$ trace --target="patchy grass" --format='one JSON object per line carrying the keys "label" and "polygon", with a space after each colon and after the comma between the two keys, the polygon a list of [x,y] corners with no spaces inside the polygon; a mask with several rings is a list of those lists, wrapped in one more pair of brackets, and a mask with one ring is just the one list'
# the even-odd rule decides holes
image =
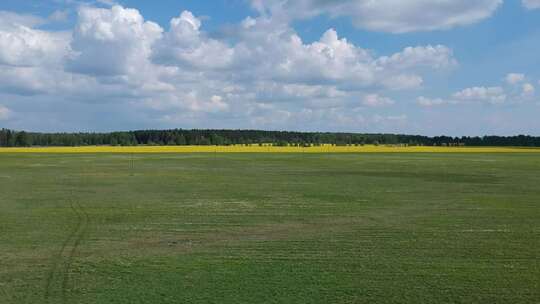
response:
{"label": "patchy grass", "polygon": [[436,303],[536,303],[540,298],[540,220],[540,157],[535,153],[304,154],[32,154],[0,154],[0,303]]}

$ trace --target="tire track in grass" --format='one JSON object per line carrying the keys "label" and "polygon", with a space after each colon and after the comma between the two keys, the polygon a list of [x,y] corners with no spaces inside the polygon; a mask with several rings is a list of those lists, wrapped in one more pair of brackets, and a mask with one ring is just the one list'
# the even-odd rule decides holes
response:
{"label": "tire track in grass", "polygon": [[13,298],[11,294],[8,290],[4,285],[3,283],[0,283],[0,294],[3,294],[5,300],[6,299],[8,301],[13,300]]}
{"label": "tire track in grass", "polygon": [[[60,285],[60,290],[62,298],[62,303],[67,303],[67,288],[69,281],[69,276],[74,257],[88,229],[89,217],[88,213],[84,209],[78,201],[74,199],[73,189],[70,196],[70,207],[76,218],[76,223],[74,228],[63,243],[59,251],[56,255],[53,265],[46,280],[45,295],[44,297],[47,304],[49,302],[54,288],[53,284],[57,281]],[[61,264],[65,264],[62,268]]]}
{"label": "tire track in grass", "polygon": [[[62,244],[60,250],[55,256],[53,264],[46,280],[45,294],[44,297],[47,303],[52,293],[52,286],[58,274],[59,269],[61,264],[64,259],[64,256],[67,249],[75,236],[76,236],[81,224],[81,220],[79,216],[77,216],[77,222],[74,228]],[[72,211],[78,214],[75,210],[74,205],[72,198],[70,198],[70,207]]]}
{"label": "tire track in grass", "polygon": [[74,200],[74,210],[77,214],[79,224],[74,242],[68,255],[66,258],[66,263],[64,271],[63,270],[61,289],[62,299],[62,303],[67,303],[67,291],[68,285],[70,278],[70,273],[74,258],[79,248],[81,243],[85,236],[88,230],[89,221],[90,221],[88,213],[86,211],[78,201]]}
{"label": "tire track in grass", "polygon": [[[71,206],[73,211],[76,215],[78,220],[78,225],[74,235],[74,240],[70,250],[65,260],[65,265],[64,269],[62,273],[61,287],[61,298],[63,304],[68,303],[68,290],[70,279],[73,286],[75,285],[71,275],[72,268],[75,257],[83,240],[87,234],[89,227],[90,217],[87,211],[80,202],[80,201],[75,198],[74,188],[71,191]],[[83,168],[83,179],[86,175],[84,173],[88,171]],[[84,184],[87,184],[88,181],[84,180]]]}

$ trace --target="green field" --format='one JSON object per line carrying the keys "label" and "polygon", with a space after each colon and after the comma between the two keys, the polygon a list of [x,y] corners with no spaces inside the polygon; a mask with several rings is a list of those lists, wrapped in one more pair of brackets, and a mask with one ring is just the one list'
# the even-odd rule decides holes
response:
{"label": "green field", "polygon": [[540,303],[540,155],[536,154],[406,154],[166,154],[132,155],[0,154],[0,303],[368,303]]}

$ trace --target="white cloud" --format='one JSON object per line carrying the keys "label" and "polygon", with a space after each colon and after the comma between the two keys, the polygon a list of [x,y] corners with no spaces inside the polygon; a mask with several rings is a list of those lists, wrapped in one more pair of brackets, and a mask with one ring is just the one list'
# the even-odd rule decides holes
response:
{"label": "white cloud", "polygon": [[[475,23],[486,18],[490,17],[503,1],[501,0],[480,0],[476,1],[464,0],[442,0],[438,1],[426,0],[405,1],[393,0],[384,0],[380,1],[364,1],[352,6],[357,9],[355,15],[353,15],[356,26],[372,30],[396,33],[401,33],[417,31],[449,29],[454,27],[468,25]],[[346,14],[348,8],[344,8],[339,14]]]}
{"label": "white cloud", "polygon": [[251,124],[255,126],[262,126],[269,129],[284,129],[301,122],[303,129],[316,129],[318,124],[322,121],[327,122],[328,128],[345,131],[350,130],[353,126],[363,128],[370,128],[376,132],[384,132],[387,130],[404,126],[408,121],[408,116],[404,114],[391,115],[383,114],[371,114],[363,113],[360,108],[351,110],[338,107],[323,109],[302,108],[295,111],[289,111],[280,109],[272,104],[257,104],[252,106],[252,111],[250,112]]}
{"label": "white cloud", "polygon": [[144,102],[148,107],[159,111],[168,112],[169,117],[174,117],[169,114],[177,111],[180,112],[207,113],[215,113],[228,111],[230,109],[230,105],[226,101],[224,97],[219,95],[209,95],[208,93],[201,90],[192,89],[185,92],[178,90],[174,90],[166,94],[159,95],[156,97],[151,97]]}
{"label": "white cloud", "polygon": [[377,94],[369,94],[364,97],[362,101],[362,104],[369,107],[380,107],[387,106],[395,104],[395,101],[387,97],[384,97]]}
{"label": "white cloud", "polygon": [[373,66],[373,59],[367,51],[356,47],[345,39],[340,39],[335,30],[331,29],[324,33],[320,40],[310,44],[304,44],[301,38],[295,34],[285,37],[280,41],[276,41],[275,53],[267,52],[264,54],[268,59],[268,55],[274,61],[267,65],[262,73],[266,73],[270,76],[288,82],[296,82],[317,83],[340,82],[344,81],[361,85],[371,84],[375,79],[375,70]]}
{"label": "white cloud", "polygon": [[[436,70],[453,66],[455,61],[451,50],[443,46],[428,46],[410,47],[390,56],[374,57],[374,52],[359,47],[351,43],[345,38],[340,38],[334,29],[327,30],[319,40],[309,44],[304,43],[300,37],[290,29],[267,29],[266,19],[250,19],[250,27],[242,29],[241,36],[247,38],[235,47],[235,66],[241,70],[245,78],[271,79],[286,83],[325,84],[331,84],[351,88],[363,88],[377,85],[392,89],[406,89],[415,88],[422,84],[423,80],[419,74],[421,70]],[[266,58],[261,63],[260,58]]]}
{"label": "white cloud", "polygon": [[520,73],[508,73],[506,77],[506,82],[509,84],[514,85],[524,81],[525,79],[525,75]]}
{"label": "white cloud", "polygon": [[0,105],[0,121],[9,119],[9,118],[11,115],[11,111],[6,107],[2,105]]}
{"label": "white cloud", "polygon": [[250,109],[250,123],[256,126],[260,126],[264,128],[275,128],[281,126],[281,128],[286,125],[290,124],[291,120],[300,119],[304,121],[311,118],[313,110],[310,109],[305,111],[301,111],[299,115],[295,119],[295,115],[289,111],[281,109],[279,109],[272,105],[263,103],[253,105]]}
{"label": "white cloud", "polygon": [[492,104],[498,104],[506,102],[507,96],[503,88],[501,87],[473,87],[471,88],[467,88],[461,91],[454,94],[453,97],[461,101],[465,101],[486,102]]}
{"label": "white cloud", "polygon": [[68,70],[82,74],[116,76],[128,74],[134,70],[146,65],[151,51],[152,44],[161,37],[162,29],[156,23],[145,21],[136,9],[127,9],[120,6],[114,6],[110,9],[105,9],[86,7],[81,7],[78,14],[78,23],[74,31],[71,46],[73,50],[73,54],[68,62]]}
{"label": "white cloud", "polygon": [[52,21],[53,22],[63,22],[68,20],[69,16],[69,10],[55,10],[50,16],[49,14],[48,20]]}
{"label": "white cloud", "polygon": [[32,27],[41,25],[45,22],[43,19],[29,15],[21,15],[3,12],[0,15],[5,18],[0,20],[0,93],[6,93],[25,96],[54,91],[57,85],[58,75],[62,73],[63,68],[62,63],[64,58],[69,52],[70,32],[53,32],[38,30]]}
{"label": "white cloud", "polygon": [[389,125],[398,126],[404,125],[408,120],[408,116],[404,114],[398,115],[382,115],[376,114],[371,117],[366,121],[370,124],[373,124],[381,126]]}
{"label": "white cloud", "polygon": [[403,114],[399,115],[390,115],[385,117],[386,120],[393,122],[403,122],[407,121],[408,117],[407,115]]}
{"label": "white cloud", "polygon": [[159,63],[202,68],[211,68],[216,69],[221,68],[225,68],[231,65],[233,59],[234,51],[225,44],[216,40],[207,38],[200,30],[201,24],[201,20],[197,18],[189,11],[185,11],[177,18],[173,18],[170,23],[170,31],[166,33],[164,38],[155,47],[154,59]]}
{"label": "white cloud", "polygon": [[346,16],[351,18],[357,27],[369,30],[394,33],[403,33],[421,31],[441,30],[473,24],[489,17],[498,9],[503,2],[502,0],[478,0],[474,1],[466,0],[410,0],[406,1],[400,0],[379,0],[375,1],[365,0],[339,0],[331,1],[309,0],[251,0],[253,7],[263,14],[270,14],[277,18],[307,18],[323,14],[328,14],[333,17]]}
{"label": "white cloud", "polygon": [[[339,129],[379,121],[383,124],[401,123],[404,119],[394,119],[383,113],[377,120],[361,111],[375,111],[368,108],[394,104],[394,100],[377,94],[385,89],[396,90],[415,90],[424,84],[424,78],[456,65],[452,50],[442,45],[408,47],[399,52],[385,56],[377,55],[375,51],[361,47],[340,36],[334,29],[329,29],[317,41],[306,43],[290,25],[267,17],[247,18],[223,39],[204,33],[201,19],[186,11],[171,20],[169,29],[165,31],[155,23],[145,20],[139,11],[115,5],[110,8],[80,7],[75,28],[70,32],[58,32],[35,29],[41,23],[28,16],[21,18],[12,17],[0,27],[0,96],[17,96],[28,101],[27,108],[38,99],[47,108],[69,107],[91,109],[103,107],[112,117],[129,110],[138,112],[150,121],[169,125],[200,126],[209,121],[236,122],[233,126],[257,123],[266,126],[284,127],[284,122],[293,125],[304,119],[312,118],[311,125],[314,129],[322,122],[315,119],[336,120],[332,125]],[[350,109],[360,102],[365,105],[360,111]]]}
{"label": "white cloud", "polygon": [[[331,99],[340,99],[345,98],[348,96],[347,92],[341,91],[334,86],[324,85],[317,85],[281,83],[273,81],[258,81],[250,85],[250,90],[254,92],[254,98],[258,100],[281,102],[301,102],[305,101],[312,102],[315,100],[322,100],[327,101]],[[243,93],[247,93],[244,88]]]}
{"label": "white cloud", "polygon": [[405,48],[402,52],[393,55],[389,57],[382,57],[378,59],[378,64],[385,66],[389,66],[393,68],[405,69],[412,68],[427,67],[437,69],[450,67],[456,65],[457,63],[453,57],[453,53],[452,50],[445,46],[441,45],[434,46],[428,45],[429,46],[409,47]]}
{"label": "white cloud", "polygon": [[540,8],[540,0],[522,0],[522,3],[524,7],[530,10],[536,9]]}
{"label": "white cloud", "polygon": [[55,84],[51,77],[51,73],[46,73],[43,69],[32,67],[5,67],[0,70],[0,91],[18,95],[35,95],[41,93],[45,93],[53,88]]}
{"label": "white cloud", "polygon": [[450,104],[453,102],[439,98],[429,98],[422,96],[421,96],[417,98],[417,104],[424,107],[431,107],[445,105]]}
{"label": "white cloud", "polygon": [[532,84],[528,83],[524,83],[522,87],[522,96],[525,98],[529,98],[533,96],[534,96],[535,92],[535,88]]}
{"label": "white cloud", "polygon": [[215,95],[213,95],[210,100],[210,105],[211,105],[213,110],[222,111],[226,110],[230,107],[229,106],[226,102],[223,101],[223,97]]}
{"label": "white cloud", "polygon": [[449,99],[439,98],[432,98],[421,96],[416,99],[416,103],[420,106],[425,107],[431,107],[447,105],[453,105],[464,104],[474,102],[478,103],[497,104],[504,103],[508,98],[506,93],[502,87],[470,87],[454,93]]}
{"label": "white cloud", "polygon": [[421,76],[414,74],[408,74],[394,75],[390,74],[382,78],[381,82],[384,87],[394,90],[402,90],[413,89],[421,87],[425,80]]}
{"label": "white cloud", "polygon": [[536,89],[534,85],[526,81],[526,77],[524,74],[516,73],[510,73],[505,77],[505,81],[509,86],[504,87],[500,86],[493,86],[489,87],[483,86],[466,88],[453,94],[450,98],[430,98],[422,96],[418,97],[416,101],[417,104],[424,107],[430,107],[444,105],[455,105],[473,102],[493,104],[493,105],[507,103],[519,104],[525,101],[530,101],[535,95]]}
{"label": "white cloud", "polygon": [[0,11],[0,30],[6,28],[10,29],[16,27],[22,26],[27,27],[33,27],[44,24],[46,20],[40,17],[32,15],[22,14],[18,14],[13,12],[5,11]]}
{"label": "white cloud", "polygon": [[112,6],[117,5],[119,4],[115,1],[113,0],[97,0],[98,3],[108,6]]}
{"label": "white cloud", "polygon": [[307,44],[290,28],[273,22],[273,20],[262,17],[256,19],[246,18],[236,32],[237,43],[232,45],[210,38],[201,30],[201,20],[188,12],[183,12],[180,17],[171,20],[171,28],[154,47],[153,57],[154,63],[207,72],[207,77],[213,71],[213,77],[220,78],[219,74],[243,81],[273,81],[284,85],[295,84],[318,86],[323,85],[339,86],[356,89],[379,85],[392,89],[407,89],[419,87],[424,82],[419,73],[427,70],[436,70],[450,67],[456,64],[451,50],[444,46],[423,46],[406,48],[402,52],[378,58],[374,57],[372,51],[358,47],[344,38],[340,38],[334,29],[327,30],[318,41]]}
{"label": "white cloud", "polygon": [[0,27],[0,64],[15,66],[32,66],[58,64],[67,53],[69,49],[69,34],[60,32],[53,33],[39,30],[33,29],[22,24],[13,23],[8,26]]}

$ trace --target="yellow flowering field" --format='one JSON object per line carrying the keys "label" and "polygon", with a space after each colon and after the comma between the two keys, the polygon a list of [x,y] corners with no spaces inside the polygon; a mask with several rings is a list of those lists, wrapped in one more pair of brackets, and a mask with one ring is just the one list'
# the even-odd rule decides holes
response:
{"label": "yellow flowering field", "polygon": [[234,146],[134,146],[130,147],[110,146],[61,147],[42,147],[20,148],[0,148],[0,153],[540,153],[540,149],[536,148],[504,147],[430,147],[424,146],[420,147],[392,146],[376,146],[372,145],[360,146],[334,146],[330,145],[307,147],[282,147],[251,145],[252,146],[239,145]]}

